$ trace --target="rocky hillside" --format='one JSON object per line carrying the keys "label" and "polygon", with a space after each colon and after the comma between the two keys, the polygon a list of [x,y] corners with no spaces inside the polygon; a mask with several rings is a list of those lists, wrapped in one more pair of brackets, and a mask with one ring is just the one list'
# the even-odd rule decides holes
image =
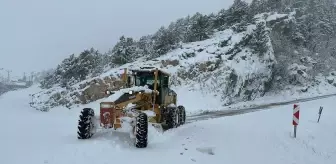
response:
{"label": "rocky hillside", "polygon": [[86,104],[104,98],[104,92],[107,88],[117,90],[121,88],[120,74],[123,68],[136,68],[140,66],[155,66],[164,69],[172,74],[171,83],[175,88],[189,88],[190,91],[195,90],[200,91],[205,95],[216,97],[224,106],[237,102],[253,100],[270,93],[282,94],[285,89],[301,93],[313,91],[323,84],[327,88],[332,88],[336,85],[334,69],[336,60],[333,44],[336,40],[335,33],[336,25],[335,12],[336,6],[328,0],[319,3],[315,0],[301,1],[283,0],[285,1],[255,0],[250,4],[239,0],[235,0],[234,4],[228,10],[222,10],[218,14],[204,15],[197,13],[191,17],[182,18],[171,24],[168,28],[162,27],[154,35],[144,36],[138,41],[122,36],[114,48],[104,55],[93,49],[84,51],[77,58],[73,55],[63,61],[54,72],[45,78],[40,85],[45,89],[38,93],[34,94],[31,105],[40,110],[46,111],[53,107],[61,105],[71,108],[74,104]]}

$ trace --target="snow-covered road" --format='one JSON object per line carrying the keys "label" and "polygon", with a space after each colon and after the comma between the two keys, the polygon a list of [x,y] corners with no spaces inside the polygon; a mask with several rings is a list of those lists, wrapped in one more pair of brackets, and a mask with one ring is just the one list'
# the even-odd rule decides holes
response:
{"label": "snow-covered road", "polygon": [[[68,110],[63,108],[57,108],[47,112],[39,112],[29,106],[29,95],[34,88],[6,93],[0,97],[1,113],[3,117],[0,121],[2,127],[0,138],[0,164],[7,164],[100,164],[121,162],[130,163],[160,163],[164,164],[179,163],[196,163],[207,164],[211,163],[260,164],[268,163],[277,164],[314,164],[318,163],[329,164],[336,164],[336,124],[335,97],[328,98],[301,103],[301,115],[297,138],[292,138],[292,132],[293,128],[291,124],[292,114],[292,104],[275,107],[271,110],[266,110],[239,115],[189,123],[176,129],[167,131],[163,135],[150,128],[149,141],[149,147],[145,149],[137,149],[133,146],[128,134],[114,132],[110,133],[106,132],[99,133],[89,140],[77,140],[76,132],[79,109]],[[319,124],[316,123],[319,106],[325,107]]]}
{"label": "snow-covered road", "polygon": [[232,109],[223,110],[215,111],[210,111],[203,113],[191,115],[187,117],[186,123],[191,123],[197,121],[207,120],[210,119],[223,117],[228,116],[232,116],[237,115],[264,110],[266,110],[286,105],[294,104],[295,103],[299,103],[316,100],[323,99],[336,96],[336,94],[326,94],[328,95],[317,96],[306,98],[302,98],[294,100],[284,101],[280,102],[266,103],[258,105],[252,105],[249,107],[239,107]]}

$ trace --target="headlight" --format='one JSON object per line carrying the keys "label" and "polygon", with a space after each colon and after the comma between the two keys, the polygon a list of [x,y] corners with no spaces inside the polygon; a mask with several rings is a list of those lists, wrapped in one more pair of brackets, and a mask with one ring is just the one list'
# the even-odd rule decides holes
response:
{"label": "headlight", "polygon": [[132,94],[134,92],[130,91],[129,90],[129,94]]}

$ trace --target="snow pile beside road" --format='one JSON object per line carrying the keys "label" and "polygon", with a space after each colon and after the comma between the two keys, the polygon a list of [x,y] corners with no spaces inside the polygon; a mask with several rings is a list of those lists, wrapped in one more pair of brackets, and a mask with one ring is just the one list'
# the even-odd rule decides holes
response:
{"label": "snow pile beside road", "polygon": [[[159,162],[164,164],[179,163],[190,164],[199,163],[203,164],[212,163],[258,164],[263,163],[282,164],[286,163],[307,164],[314,164],[318,163],[329,164],[336,164],[336,144],[335,140],[336,134],[336,127],[334,104],[336,98],[334,97],[302,103],[298,103],[301,107],[297,138],[293,138],[292,113],[293,104],[253,113],[190,123],[175,129],[169,130],[162,134],[157,132],[153,128],[149,128],[149,146],[145,149],[136,149],[128,133],[102,131],[89,140],[77,140],[76,130],[78,117],[81,109],[88,106],[81,106],[72,110],[61,107],[46,113],[38,112],[27,105],[30,100],[29,93],[37,89],[32,87],[21,91],[15,91],[4,94],[0,100],[4,117],[0,120],[0,124],[4,125],[11,124],[2,128],[2,134],[0,138],[0,163],[20,164],[24,163],[45,164],[76,164],[109,163],[110,161],[131,163],[138,162],[153,164]],[[324,107],[320,123],[316,123],[320,105]],[[203,103],[198,101],[193,101],[194,105]],[[97,103],[89,105],[97,108]],[[24,127],[21,120],[24,120]]]}

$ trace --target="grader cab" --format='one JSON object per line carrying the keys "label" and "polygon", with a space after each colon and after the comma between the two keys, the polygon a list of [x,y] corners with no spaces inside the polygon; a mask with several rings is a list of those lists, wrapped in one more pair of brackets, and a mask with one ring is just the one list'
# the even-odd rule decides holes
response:
{"label": "grader cab", "polygon": [[89,108],[85,108],[82,110],[78,124],[78,139],[87,139],[92,137],[98,124],[93,120],[100,120],[100,127],[103,129],[111,129],[109,128],[117,129],[122,128],[124,123],[129,123],[132,127],[130,131],[132,137],[135,138],[135,146],[139,148],[147,147],[148,124],[150,124],[159,129],[168,129],[175,128],[185,123],[186,115],[185,109],[182,105],[177,106],[177,95],[173,90],[169,88],[169,80],[170,74],[153,67],[142,67],[139,69],[131,70],[132,73],[128,76],[126,68],[122,77],[125,85],[125,88],[115,92],[108,91],[105,93],[110,94],[111,101],[100,103],[100,112],[99,119],[95,119],[94,109]]}

